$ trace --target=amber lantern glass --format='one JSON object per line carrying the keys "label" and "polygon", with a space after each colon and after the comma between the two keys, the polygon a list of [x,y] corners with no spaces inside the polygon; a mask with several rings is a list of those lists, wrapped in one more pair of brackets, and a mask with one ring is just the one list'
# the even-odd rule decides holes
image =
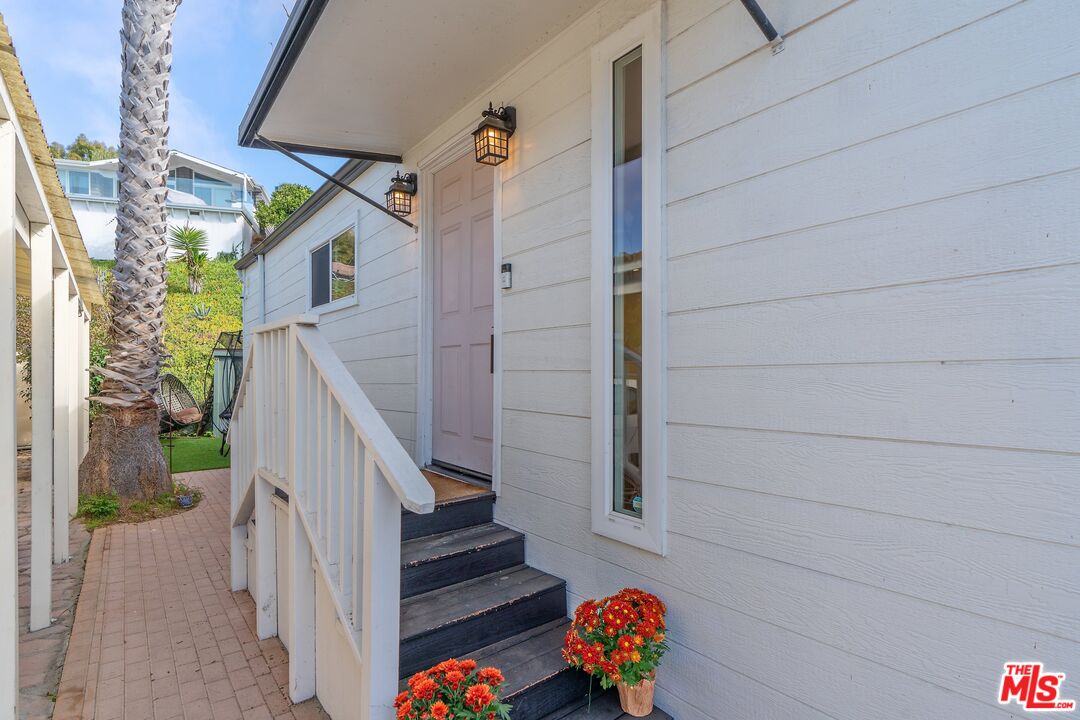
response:
{"label": "amber lantern glass", "polygon": [[475,150],[475,158],[477,162],[490,165],[498,165],[509,158],[510,138],[513,134],[516,126],[514,107],[502,107],[496,110],[490,103],[489,108],[483,112],[483,119],[473,134]]}
{"label": "amber lantern glass", "polygon": [[416,192],[416,173],[408,173],[403,177],[398,172],[392,180],[389,190],[385,194],[387,209],[397,215],[403,217],[412,213],[412,199]]}

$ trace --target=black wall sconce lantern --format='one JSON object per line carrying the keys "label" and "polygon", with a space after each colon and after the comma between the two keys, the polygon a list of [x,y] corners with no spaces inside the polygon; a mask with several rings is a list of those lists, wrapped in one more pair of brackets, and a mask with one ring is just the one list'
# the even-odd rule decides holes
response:
{"label": "black wall sconce lantern", "polygon": [[503,163],[509,156],[509,140],[516,128],[516,112],[514,107],[507,106],[496,109],[489,102],[489,108],[483,111],[482,115],[483,119],[473,134],[475,147],[475,157],[477,162],[494,166]]}
{"label": "black wall sconce lantern", "polygon": [[413,173],[407,173],[403,176],[397,172],[391,182],[390,188],[385,194],[387,209],[396,215],[404,217],[412,213],[412,199],[417,191],[417,175]]}

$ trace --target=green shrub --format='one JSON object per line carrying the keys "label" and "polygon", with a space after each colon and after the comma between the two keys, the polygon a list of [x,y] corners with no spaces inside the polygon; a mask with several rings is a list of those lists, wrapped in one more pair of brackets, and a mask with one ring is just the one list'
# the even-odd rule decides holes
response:
{"label": "green shrub", "polygon": [[120,508],[119,496],[115,493],[104,493],[93,495],[80,497],[78,515],[100,522],[109,520],[119,512]]}
{"label": "green shrub", "polygon": [[256,220],[265,233],[272,228],[279,225],[308,199],[313,191],[308,186],[292,183],[284,183],[277,186],[272,193],[268,203],[259,202],[256,207],[255,214]]}
{"label": "green shrub", "polygon": [[[192,296],[187,285],[187,277],[179,261],[169,261],[165,315],[165,344],[168,355],[165,371],[176,375],[190,390],[198,402],[202,402],[209,387],[210,376],[207,370],[211,351],[219,333],[225,331],[237,331],[242,327],[241,312],[242,308],[241,283],[231,260],[213,260],[206,263],[201,293]],[[91,329],[91,349],[92,365],[101,365],[107,352],[108,338],[108,314],[99,310],[94,316]],[[96,261],[92,262],[97,270],[107,274],[106,285],[111,281],[111,271],[115,261]],[[95,391],[100,385],[100,377],[92,376],[91,390]]]}

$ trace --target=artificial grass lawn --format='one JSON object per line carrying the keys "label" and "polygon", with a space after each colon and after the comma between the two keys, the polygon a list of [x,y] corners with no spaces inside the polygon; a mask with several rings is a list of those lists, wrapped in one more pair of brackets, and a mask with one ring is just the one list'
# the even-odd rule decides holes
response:
{"label": "artificial grass lawn", "polygon": [[223,468],[229,467],[229,457],[223,457],[218,453],[222,443],[220,438],[208,436],[198,437],[187,437],[175,436],[172,440],[174,447],[170,449],[168,436],[161,436],[161,440],[166,462],[171,462],[170,468],[173,473],[178,473]]}

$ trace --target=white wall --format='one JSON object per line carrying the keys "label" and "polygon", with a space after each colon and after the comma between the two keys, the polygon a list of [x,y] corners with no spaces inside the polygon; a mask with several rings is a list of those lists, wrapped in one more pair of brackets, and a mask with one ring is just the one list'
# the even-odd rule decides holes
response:
{"label": "white wall", "polygon": [[339,621],[332,599],[332,592],[319,572],[315,572],[315,638],[316,693],[321,705],[332,718],[353,718],[359,716],[358,708],[363,706],[360,690],[360,666],[345,634],[344,628]]}
{"label": "white wall", "polygon": [[[244,317],[247,330],[260,322],[265,291],[266,322],[309,311],[307,256],[311,248],[332,238],[352,223],[358,223],[357,303],[351,306],[320,314],[320,328],[393,432],[411,454],[415,447],[417,363],[418,277],[418,245],[414,231],[343,191],[275,248],[264,255],[266,288],[260,286],[258,262],[244,270]],[[389,183],[393,167],[379,164],[353,182],[356,188],[370,196],[380,197]]]}
{"label": "white wall", "polygon": [[[1080,642],[1080,483],[1080,358],[1078,208],[1080,177],[1078,46],[1046,31],[1080,24],[1080,6],[1066,0],[910,0],[760,0],[787,40],[785,51],[774,57],[738,0],[666,0],[667,139],[669,554],[663,558],[590,533],[589,304],[589,48],[649,5],[645,0],[612,0],[572,27],[405,155],[408,169],[475,124],[477,111],[489,99],[515,104],[519,120],[512,159],[501,167],[503,260],[514,264],[514,289],[504,292],[502,494],[495,508],[498,520],[527,532],[528,562],[567,579],[572,603],[637,584],[668,600],[672,649],[660,671],[658,703],[679,718],[1002,718],[1015,716],[994,701],[1003,662],[1030,658],[1075,676]],[[418,277],[416,241],[406,229],[370,212],[361,222],[361,304],[324,319],[340,352],[411,452],[414,435]],[[290,241],[267,255],[269,319],[305,309],[301,240]],[[312,239],[357,211],[357,202],[341,196],[297,233]],[[378,197],[393,167],[358,180]]]}
{"label": "white wall", "polygon": [[[169,226],[189,224],[206,232],[210,258],[215,257],[220,252],[228,252],[241,243],[249,243],[252,230],[241,212],[207,208],[195,210],[200,214],[194,217],[186,208],[169,208]],[[72,198],[71,203],[75,217],[90,257],[97,259],[111,259],[115,258],[116,202],[111,202]]]}
{"label": "white wall", "polygon": [[1065,0],[932,2],[762,0],[762,6],[788,38],[786,51],[774,57],[739,1],[671,0],[667,4],[667,191],[669,390],[669,557],[663,558],[593,535],[589,529],[589,46],[644,3],[609,3],[488,94],[519,108],[514,158],[503,166],[503,260],[514,265],[514,289],[504,293],[503,476],[496,518],[527,532],[528,561],[568,580],[572,603],[634,583],[659,593],[670,603],[672,651],[660,671],[659,703],[680,718],[993,718],[1010,716],[995,700],[1002,662],[1032,656],[1068,673],[1080,655],[1080,525],[1075,518],[1080,478],[1080,361],[1078,207],[1080,152],[1074,125],[1080,109],[1079,47],[1045,43],[1045,28],[1080,24],[1080,8]]}

